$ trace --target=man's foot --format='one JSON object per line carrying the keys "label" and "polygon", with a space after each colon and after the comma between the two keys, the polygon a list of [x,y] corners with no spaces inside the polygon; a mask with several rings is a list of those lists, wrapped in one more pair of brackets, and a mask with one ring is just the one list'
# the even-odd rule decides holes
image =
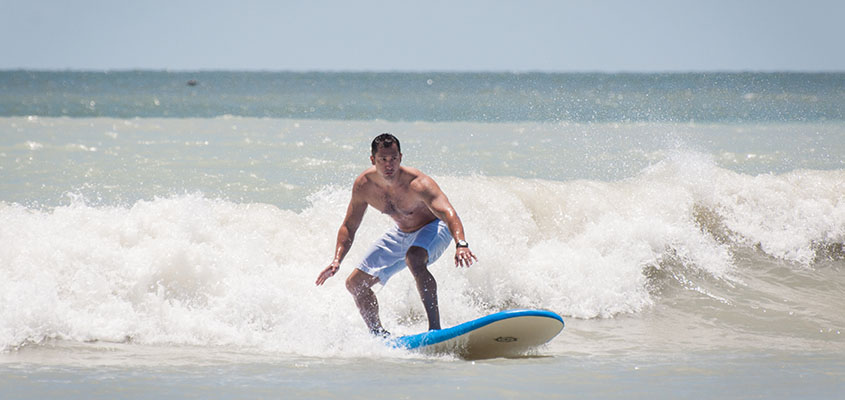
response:
{"label": "man's foot", "polygon": [[388,331],[382,328],[378,328],[378,329],[371,330],[371,334],[379,338],[383,339],[387,339],[392,335]]}

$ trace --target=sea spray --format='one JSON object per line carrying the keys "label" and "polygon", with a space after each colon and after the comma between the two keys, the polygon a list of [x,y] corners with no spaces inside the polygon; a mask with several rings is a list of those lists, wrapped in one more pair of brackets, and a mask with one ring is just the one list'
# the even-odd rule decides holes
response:
{"label": "sea spray", "polygon": [[[12,203],[0,203],[0,294],[0,344],[6,351],[49,340],[124,342],[157,345],[230,346],[304,355],[358,355],[379,347],[368,336],[342,281],[361,258],[367,246],[393,222],[371,209],[366,215],[354,245],[339,274],[321,288],[312,283],[330,258],[336,233],[350,195],[347,187],[325,187],[308,197],[309,206],[296,212],[261,203],[237,203],[196,193],[139,201],[129,206],[90,205],[77,196],[70,204],[43,210]],[[572,180],[566,181],[476,176],[435,176],[463,218],[468,239],[481,260],[470,269],[455,268],[449,252],[430,268],[438,280],[442,320],[447,326],[496,310],[518,307],[546,308],[572,318],[608,318],[641,313],[686,292],[705,294],[697,304],[745,304],[747,295],[762,301],[773,294],[755,286],[757,273],[738,261],[750,253],[786,263],[786,274],[798,274],[827,258],[841,257],[835,247],[843,242],[845,218],[841,171],[796,171],[779,175],[750,176],[722,169],[698,154],[677,154],[621,181]],[[384,324],[396,333],[412,333],[424,329],[424,314],[410,274],[402,273],[378,292]],[[818,304],[815,318],[811,309],[802,314],[834,328],[843,322],[828,314],[824,301],[807,300],[806,305]],[[677,285],[681,291],[664,290],[668,285]]]}

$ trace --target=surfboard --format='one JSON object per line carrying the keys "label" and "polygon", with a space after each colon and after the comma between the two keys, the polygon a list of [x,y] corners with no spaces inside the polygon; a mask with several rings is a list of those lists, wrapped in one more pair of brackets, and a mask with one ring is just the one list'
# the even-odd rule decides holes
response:
{"label": "surfboard", "polygon": [[532,349],[547,343],[559,334],[564,327],[564,321],[558,314],[545,310],[518,309],[520,310],[507,310],[492,314],[445,329],[398,337],[387,341],[392,347],[416,351],[429,354],[453,354],[465,359],[471,360],[504,357],[516,357],[523,356]]}

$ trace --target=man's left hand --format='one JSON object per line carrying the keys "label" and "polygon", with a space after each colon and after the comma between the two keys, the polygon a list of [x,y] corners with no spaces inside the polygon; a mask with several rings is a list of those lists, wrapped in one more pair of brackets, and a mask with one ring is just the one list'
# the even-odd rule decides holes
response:
{"label": "man's left hand", "polygon": [[455,263],[456,267],[470,267],[477,259],[477,258],[468,247],[460,247],[456,249],[455,259]]}

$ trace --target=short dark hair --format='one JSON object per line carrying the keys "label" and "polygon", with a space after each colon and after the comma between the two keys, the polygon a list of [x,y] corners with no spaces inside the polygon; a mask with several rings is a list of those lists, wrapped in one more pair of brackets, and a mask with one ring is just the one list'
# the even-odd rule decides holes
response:
{"label": "short dark hair", "polygon": [[389,133],[382,133],[375,138],[372,142],[371,147],[371,153],[374,157],[379,148],[390,148],[395,142],[397,149],[401,154],[401,149],[399,141],[396,137]]}

